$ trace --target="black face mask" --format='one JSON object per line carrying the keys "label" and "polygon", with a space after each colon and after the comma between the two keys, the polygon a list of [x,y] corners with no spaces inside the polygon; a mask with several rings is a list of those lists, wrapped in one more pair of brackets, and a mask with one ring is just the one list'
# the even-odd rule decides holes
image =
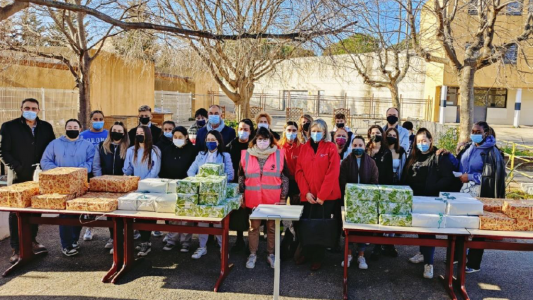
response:
{"label": "black face mask", "polygon": [[66,130],[66,136],[71,139],[76,139],[79,135],[80,134],[79,130]]}
{"label": "black face mask", "polygon": [[387,138],[387,143],[390,145],[398,143],[397,142],[397,138],[395,137],[387,137],[386,140]]}
{"label": "black face mask", "polygon": [[141,124],[146,125],[150,122],[150,117],[140,117],[139,120]]}
{"label": "black face mask", "polygon": [[396,124],[398,121],[398,117],[394,116],[388,116],[387,118],[387,122],[391,125]]}
{"label": "black face mask", "polygon": [[381,142],[382,140],[382,136],[380,135],[375,135],[371,137],[371,141],[378,143],[376,142]]}
{"label": "black face mask", "polygon": [[124,137],[124,133],[116,132],[111,132],[110,135],[112,140],[115,141],[119,141]]}
{"label": "black face mask", "polygon": [[144,143],[145,139],[145,136],[143,135],[136,135],[136,141],[139,143]]}
{"label": "black face mask", "polygon": [[196,122],[198,127],[202,127],[205,126],[206,122],[206,120],[204,119],[200,120],[197,120]]}
{"label": "black face mask", "polygon": [[345,127],[345,123],[336,123],[336,127],[339,128],[344,128]]}
{"label": "black face mask", "polygon": [[303,125],[303,129],[306,133],[307,132],[309,131],[310,123],[306,123],[304,124]]}

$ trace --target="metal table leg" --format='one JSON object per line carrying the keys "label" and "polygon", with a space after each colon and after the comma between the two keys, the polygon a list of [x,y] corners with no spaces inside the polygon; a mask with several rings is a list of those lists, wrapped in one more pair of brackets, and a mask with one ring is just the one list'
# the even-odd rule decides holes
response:
{"label": "metal table leg", "polygon": [[11,266],[4,272],[2,276],[5,277],[9,275],[13,271],[27,264],[33,260],[37,256],[33,253],[32,242],[33,239],[31,229],[31,224],[29,220],[32,214],[26,213],[17,213],[19,232],[18,230],[19,244],[19,260]]}

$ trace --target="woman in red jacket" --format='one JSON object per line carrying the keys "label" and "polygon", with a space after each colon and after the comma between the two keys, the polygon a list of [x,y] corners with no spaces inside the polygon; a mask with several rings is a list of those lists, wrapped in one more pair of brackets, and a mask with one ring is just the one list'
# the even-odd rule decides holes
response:
{"label": "woman in red jacket", "polygon": [[[329,141],[329,137],[327,125],[324,120],[318,119],[313,122],[310,127],[310,139],[305,145],[301,146],[300,152],[296,166],[296,180],[300,190],[301,200],[304,204],[304,209],[302,218],[320,218],[334,216],[336,200],[341,199],[341,193],[339,185],[340,161],[336,145]],[[315,271],[320,269],[325,253],[325,248],[321,246],[310,246],[304,248],[303,256],[298,259],[297,264],[302,264],[309,258],[312,262],[311,270]],[[333,236],[337,232],[331,232]]]}
{"label": "woman in red jacket", "polygon": [[300,150],[302,145],[297,137],[298,133],[298,124],[293,121],[288,121],[285,126],[285,129],[282,137],[279,143],[279,146],[284,155],[285,159],[285,163],[288,169],[290,174],[289,179],[289,191],[288,196],[290,199],[290,205],[300,205],[300,192],[297,184],[295,179],[296,167],[297,160],[299,156]]}

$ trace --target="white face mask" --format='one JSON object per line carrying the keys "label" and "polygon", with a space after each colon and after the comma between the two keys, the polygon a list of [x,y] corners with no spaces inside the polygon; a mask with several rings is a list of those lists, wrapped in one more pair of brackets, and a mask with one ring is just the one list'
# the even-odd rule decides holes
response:
{"label": "white face mask", "polygon": [[256,126],[258,126],[258,129],[262,127],[268,129],[269,129],[269,124],[267,123],[260,123]]}
{"label": "white face mask", "polygon": [[179,148],[183,147],[185,143],[185,139],[173,139],[173,141],[174,145],[178,147]]}
{"label": "white face mask", "polygon": [[264,150],[268,148],[270,145],[270,140],[257,140],[257,146],[260,150]]}

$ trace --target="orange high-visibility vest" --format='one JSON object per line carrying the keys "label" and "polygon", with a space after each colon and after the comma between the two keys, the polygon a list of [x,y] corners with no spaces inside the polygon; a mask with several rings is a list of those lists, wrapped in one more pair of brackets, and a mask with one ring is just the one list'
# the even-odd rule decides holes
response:
{"label": "orange high-visibility vest", "polygon": [[278,148],[276,152],[270,155],[264,165],[262,175],[260,171],[260,166],[257,157],[251,155],[244,149],[241,156],[241,163],[245,176],[245,188],[244,196],[246,208],[254,208],[261,204],[274,204],[280,202],[281,190],[281,172],[283,171],[284,163],[283,153]]}

